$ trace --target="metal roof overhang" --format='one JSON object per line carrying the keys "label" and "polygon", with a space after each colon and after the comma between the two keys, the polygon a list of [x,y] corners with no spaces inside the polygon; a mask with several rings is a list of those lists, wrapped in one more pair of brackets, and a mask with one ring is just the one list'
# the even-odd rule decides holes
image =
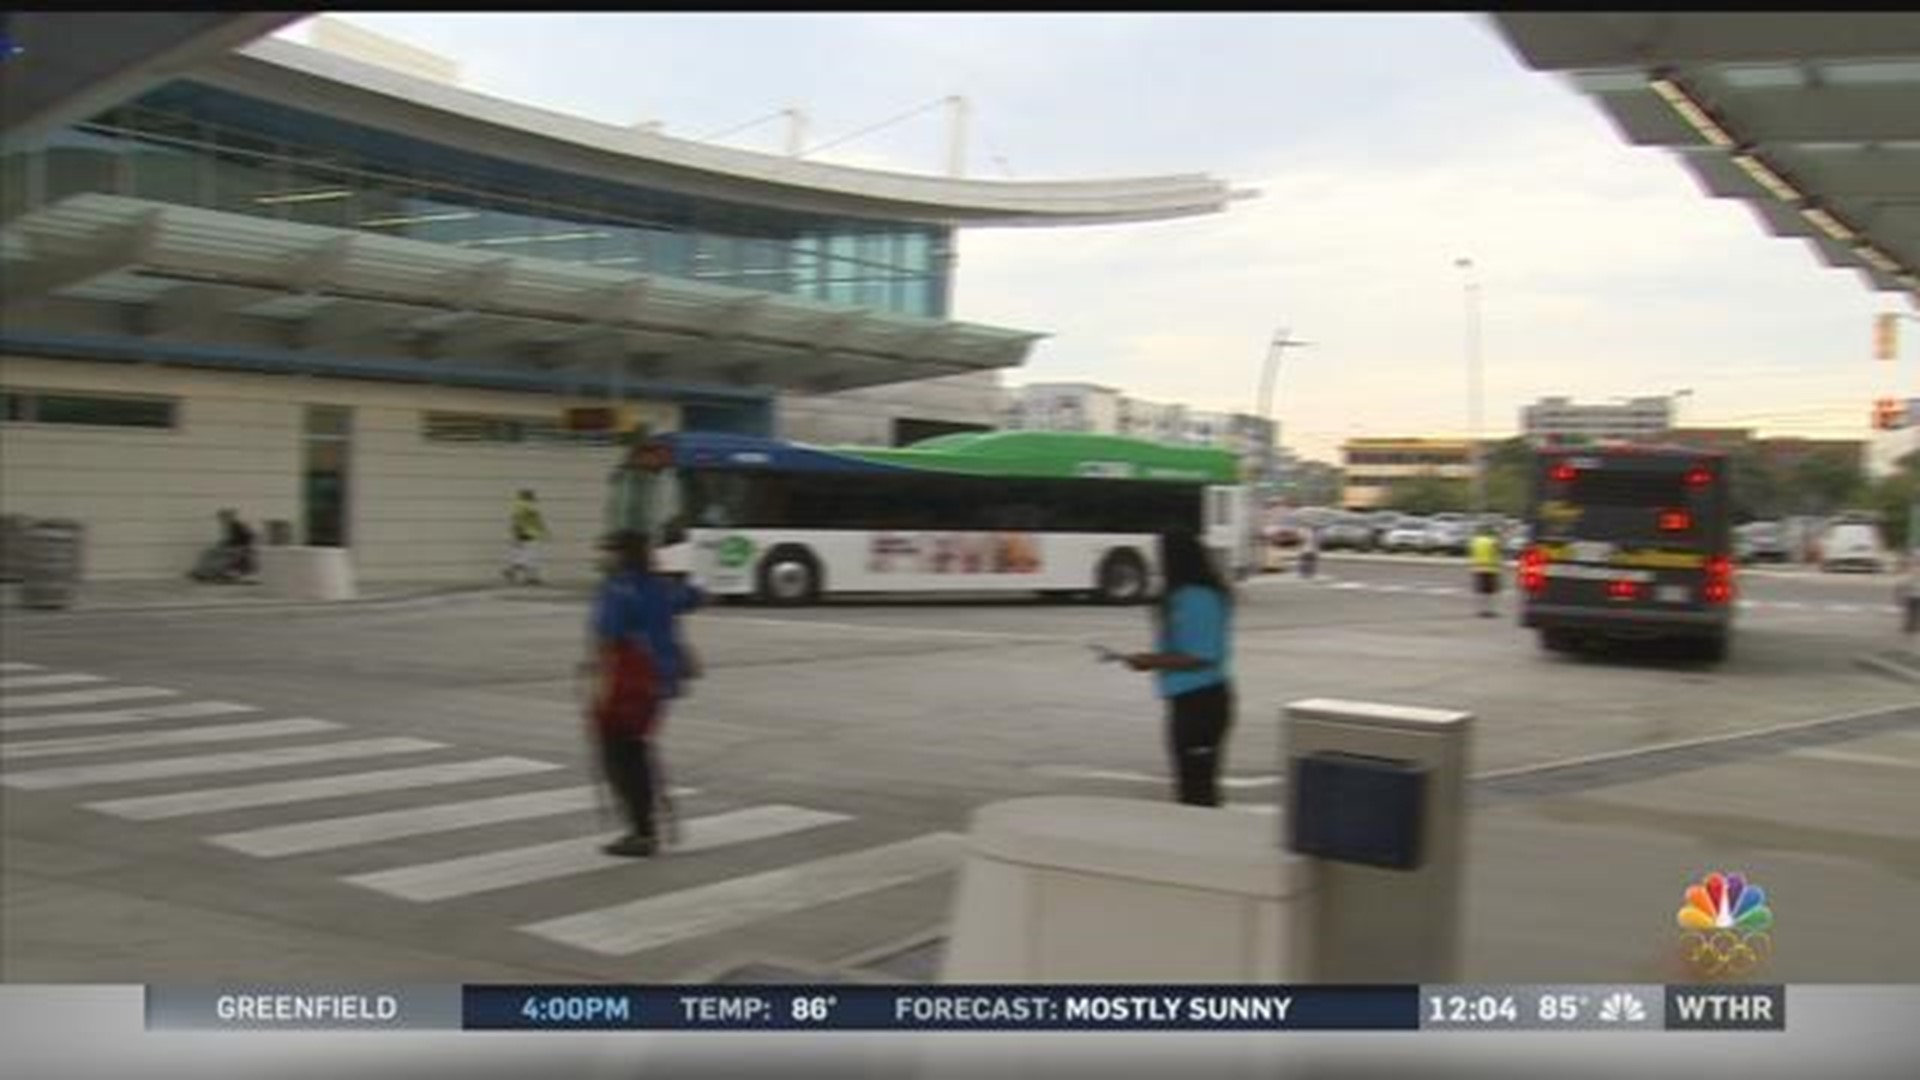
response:
{"label": "metal roof overhang", "polygon": [[307,15],[303,12],[240,12],[214,11],[14,11],[3,15],[11,44],[21,51],[0,64],[0,135],[10,150],[16,139],[24,141],[66,124],[82,121],[177,75],[205,57],[221,54]]}
{"label": "metal roof overhang", "polygon": [[1779,13],[1501,13],[1490,18],[1529,67],[1568,75],[1574,86],[1595,100],[1630,144],[1671,148],[1711,196],[1745,200],[1770,232],[1807,240],[1828,265],[1858,271],[1877,290],[1899,292],[1920,308],[1920,14],[1905,12]]}
{"label": "metal roof overhang", "polygon": [[1017,366],[1043,334],[896,314],[552,260],[491,255],[473,250],[107,195],[86,193],[12,219],[0,232],[0,298],[5,340],[16,344],[52,327],[70,328],[75,312],[164,354],[189,341],[230,358],[251,348],[274,357],[267,370],[299,369],[302,358],[351,356],[392,378],[563,387],[591,377],[603,388],[611,378],[632,393],[675,386],[689,393],[826,392]]}
{"label": "metal roof overhang", "polygon": [[427,142],[544,165],[565,171],[712,199],[821,215],[959,226],[1039,226],[1144,222],[1222,212],[1233,202],[1258,195],[1207,175],[1193,174],[1069,181],[982,180],[881,171],[745,150],[633,128],[620,127],[514,102],[279,39],[267,38],[181,73],[196,82],[289,107],[341,118]]}

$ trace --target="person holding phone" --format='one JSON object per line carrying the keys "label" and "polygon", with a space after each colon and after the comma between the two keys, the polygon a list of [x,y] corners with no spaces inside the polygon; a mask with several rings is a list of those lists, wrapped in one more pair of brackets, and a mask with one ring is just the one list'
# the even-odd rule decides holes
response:
{"label": "person holding phone", "polygon": [[1118,657],[1130,670],[1155,672],[1159,694],[1167,701],[1168,743],[1174,766],[1177,801],[1188,805],[1219,806],[1218,783],[1226,734],[1231,725],[1233,701],[1230,649],[1231,595],[1196,534],[1179,530],[1160,535],[1160,555],[1165,584],[1156,612],[1157,650]]}

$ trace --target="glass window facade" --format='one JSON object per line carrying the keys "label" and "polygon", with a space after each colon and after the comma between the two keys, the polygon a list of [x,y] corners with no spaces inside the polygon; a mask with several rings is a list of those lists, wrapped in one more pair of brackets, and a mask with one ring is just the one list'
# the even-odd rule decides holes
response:
{"label": "glass window facade", "polygon": [[28,423],[172,429],[177,425],[177,403],[175,399],[121,395],[86,395],[57,391],[9,390],[0,394],[0,417],[7,421]]}
{"label": "glass window facade", "polygon": [[700,198],[564,172],[526,162],[480,155],[188,82],[175,82],[1,161],[8,216],[78,193],[101,192],[465,247],[507,255],[552,258],[798,296],[895,313],[944,319],[949,303],[951,229],[934,225],[834,218]]}

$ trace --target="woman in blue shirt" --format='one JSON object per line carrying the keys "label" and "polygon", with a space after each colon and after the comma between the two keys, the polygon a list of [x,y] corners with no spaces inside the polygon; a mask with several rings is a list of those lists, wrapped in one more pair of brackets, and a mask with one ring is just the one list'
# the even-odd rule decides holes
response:
{"label": "woman in blue shirt", "polygon": [[1169,742],[1177,780],[1178,802],[1201,806],[1220,806],[1217,779],[1221,768],[1222,748],[1232,715],[1230,640],[1231,597],[1197,536],[1189,532],[1167,532],[1159,537],[1165,586],[1156,614],[1158,651],[1127,655],[1123,660],[1133,671],[1155,671],[1160,695],[1168,701]]}

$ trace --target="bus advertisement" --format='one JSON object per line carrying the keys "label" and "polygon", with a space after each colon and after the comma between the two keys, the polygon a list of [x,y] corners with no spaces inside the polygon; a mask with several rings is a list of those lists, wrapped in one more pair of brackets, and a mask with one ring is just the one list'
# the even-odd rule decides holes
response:
{"label": "bus advertisement", "polygon": [[1170,446],[1111,436],[1041,432],[997,432],[945,435],[901,448],[821,447],[733,434],[681,432],[636,442],[610,480],[609,527],[649,529],[660,546],[662,568],[683,572],[714,595],[750,597],[772,604],[801,604],[829,594],[1024,591],[1133,604],[1154,595],[1158,531],[1177,528],[1198,530],[1227,575],[1244,576],[1253,565],[1248,496],[1234,455],[1222,450]]}
{"label": "bus advertisement", "polygon": [[1536,629],[1545,649],[1569,652],[1591,638],[1667,638],[1689,647],[1697,658],[1717,663],[1726,657],[1736,608],[1729,467],[1724,454],[1694,449],[1621,445],[1546,449],[1537,454],[1529,511],[1532,541],[1520,556],[1519,576],[1523,626]]}

